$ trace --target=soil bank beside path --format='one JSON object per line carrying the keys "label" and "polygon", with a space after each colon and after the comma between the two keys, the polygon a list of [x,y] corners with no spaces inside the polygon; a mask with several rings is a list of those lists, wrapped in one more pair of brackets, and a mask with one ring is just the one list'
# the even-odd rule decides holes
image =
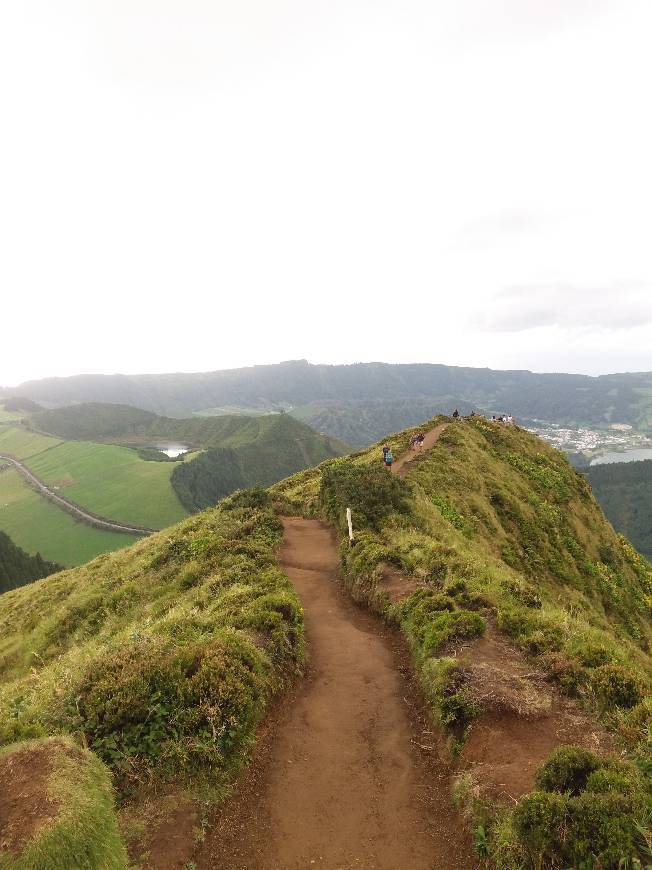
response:
{"label": "soil bank beside path", "polygon": [[280,563],[295,585],[304,605],[309,675],[296,690],[291,701],[280,710],[251,768],[244,774],[233,797],[226,802],[214,826],[209,831],[195,861],[202,870],[301,870],[314,867],[326,870],[463,870],[477,866],[451,799],[447,762],[440,760],[430,724],[418,724],[410,713],[408,678],[400,671],[400,660],[392,644],[392,633],[381,620],[355,606],[337,582],[339,560],[333,531],[316,520],[284,519],[285,534]]}

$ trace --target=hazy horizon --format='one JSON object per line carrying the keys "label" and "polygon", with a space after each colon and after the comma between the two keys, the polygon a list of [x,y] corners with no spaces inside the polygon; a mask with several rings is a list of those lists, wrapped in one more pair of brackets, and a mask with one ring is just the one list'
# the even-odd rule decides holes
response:
{"label": "hazy horizon", "polygon": [[109,4],[94,0],[4,4],[0,12],[0,71],[7,86],[0,95],[4,133],[0,142],[2,337],[0,383],[88,372],[209,371],[300,357],[346,364],[362,359],[591,374],[652,370],[652,163],[652,119],[645,109],[652,72],[652,6],[645,0],[461,0],[454,4],[382,0],[282,0],[275,4],[246,0],[234,5],[220,0],[117,0]]}
{"label": "hazy horizon", "polygon": [[646,374],[652,370],[603,372],[598,374],[594,374],[583,372],[557,371],[537,371],[530,369],[516,367],[509,369],[486,366],[476,366],[454,365],[435,361],[394,363],[383,360],[362,360],[340,363],[307,360],[303,359],[284,359],[271,362],[254,363],[250,365],[226,367],[221,369],[213,368],[202,370],[176,368],[163,371],[108,371],[102,372],[82,371],[69,375],[47,375],[42,378],[34,378],[14,383],[4,382],[0,379],[0,388],[15,389],[23,384],[38,380],[61,379],[68,377],[121,376],[131,377],[143,375],[192,374],[200,374],[261,366],[270,366],[288,363],[304,362],[316,366],[323,365],[327,366],[346,365],[369,365],[373,364],[390,365],[396,364],[405,365],[440,365],[463,368],[488,369],[496,371],[530,371],[535,374],[557,374],[584,375],[590,377],[625,374]]}

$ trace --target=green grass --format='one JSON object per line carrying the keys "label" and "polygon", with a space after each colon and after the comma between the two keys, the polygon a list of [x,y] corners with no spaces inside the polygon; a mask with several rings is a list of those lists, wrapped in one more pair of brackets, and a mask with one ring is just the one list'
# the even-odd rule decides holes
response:
{"label": "green grass", "polygon": [[29,468],[45,482],[59,487],[61,495],[99,515],[112,519],[153,528],[163,528],[179,521],[187,515],[170,483],[170,476],[175,464],[164,462],[149,462],[140,458],[135,451],[115,446],[72,441],[63,443],[27,461]]}
{"label": "green grass", "polygon": [[[345,509],[352,506],[356,546],[342,546],[343,576],[353,595],[397,622],[408,639],[423,686],[436,718],[463,739],[466,725],[484,712],[465,688],[465,669],[447,655],[450,640],[481,635],[487,618],[556,682],[614,731],[623,748],[642,770],[652,772],[652,655],[652,566],[608,524],[583,476],[570,467],[564,455],[528,433],[479,418],[449,425],[434,448],[416,459],[402,488],[380,470],[380,445],[293,476],[271,489],[287,511],[325,517],[346,534]],[[553,863],[537,864],[536,850],[510,810],[501,810],[494,821],[481,816],[483,850],[500,858],[500,868],[569,866],[568,861],[581,857],[585,868],[618,866],[618,862],[597,864],[587,858],[592,840],[607,854],[603,832],[612,816],[616,827],[632,808],[612,793],[598,801],[583,797],[563,808],[558,829],[571,831]],[[386,564],[420,580],[424,587],[399,605],[391,606],[378,582]],[[634,828],[628,822],[614,848],[630,862],[639,846],[633,844]],[[384,439],[397,456],[406,449],[411,430]],[[524,850],[535,856],[530,863],[509,858]],[[637,821],[648,823],[637,804]]]}
{"label": "green grass", "polygon": [[131,535],[97,529],[76,520],[69,514],[55,506],[29,487],[17,470],[9,469],[0,472],[0,529],[8,534],[14,543],[32,555],[38,551],[46,559],[70,566],[84,563],[102,553],[127,547],[138,539]]}
{"label": "green grass", "polygon": [[[119,832],[111,780],[106,768],[94,754],[77,746],[69,738],[57,737],[44,740],[28,741],[10,746],[0,751],[0,759],[12,756],[15,764],[21,757],[36,761],[43,755],[51,767],[46,780],[47,797],[57,805],[57,814],[40,827],[17,854],[5,852],[0,845],[0,870],[69,870],[74,867],[80,870],[126,870],[128,864],[126,851]],[[2,784],[3,791],[11,792],[12,781]]]}
{"label": "green grass", "polygon": [[0,424],[9,421],[16,421],[21,419],[26,416],[26,412],[18,411],[7,411],[4,404],[0,403]]}
{"label": "green grass", "polygon": [[61,443],[60,439],[28,431],[22,428],[14,426],[1,426],[0,431],[0,452],[10,454],[19,459],[26,459]]}
{"label": "green grass", "polygon": [[99,557],[83,567],[60,573],[0,596],[0,744],[65,733],[91,747],[111,768],[124,797],[157,781],[184,782],[188,787],[219,786],[246,757],[258,723],[273,693],[297,670],[303,660],[303,611],[288,578],[278,569],[276,555],[283,529],[263,491],[250,498],[245,493],[121,552]]}

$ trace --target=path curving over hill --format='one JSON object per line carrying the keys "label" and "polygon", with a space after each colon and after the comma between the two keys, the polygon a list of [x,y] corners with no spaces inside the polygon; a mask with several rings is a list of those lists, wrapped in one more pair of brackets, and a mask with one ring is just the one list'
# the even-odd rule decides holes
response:
{"label": "path curving over hill", "polygon": [[396,460],[392,466],[392,472],[400,477],[405,477],[409,470],[410,463],[417,459],[423,452],[432,448],[437,442],[443,431],[450,425],[447,421],[436,426],[425,433],[424,441],[421,450],[417,451],[409,450],[403,454]]}
{"label": "path curving over hill", "polygon": [[146,536],[155,534],[158,530],[121,523],[102,517],[84,509],[78,505],[59,495],[52,490],[24,464],[14,457],[8,454],[0,454],[0,459],[9,463],[43,496],[52,502],[58,507],[64,510],[83,522],[97,528],[118,532],[124,532]]}
{"label": "path curving over hill", "polygon": [[429,725],[411,718],[407,696],[410,692],[385,623],[355,606],[337,583],[339,560],[334,532],[316,520],[285,518],[285,534],[280,563],[293,582],[304,604],[309,660],[308,677],[298,689],[292,703],[285,705],[260,757],[244,777],[235,796],[227,802],[202,847],[197,862],[201,870],[302,870],[314,866],[327,870],[362,868],[369,870],[426,870],[476,867],[451,800],[447,766],[438,757]]}

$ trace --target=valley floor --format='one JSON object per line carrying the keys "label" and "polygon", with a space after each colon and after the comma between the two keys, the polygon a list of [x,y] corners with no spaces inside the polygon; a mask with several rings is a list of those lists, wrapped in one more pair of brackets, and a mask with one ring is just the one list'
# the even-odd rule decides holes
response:
{"label": "valley floor", "polygon": [[386,624],[353,604],[337,583],[339,560],[334,533],[316,520],[285,518],[285,536],[280,563],[295,585],[303,603],[309,655],[309,674],[290,707],[284,708],[264,755],[244,776],[234,797],[226,803],[196,858],[198,868],[227,870],[296,870],[313,866],[324,868],[368,868],[372,870],[470,868],[476,865],[459,819],[451,805],[449,771],[427,721],[416,722],[407,699],[408,690]]}

